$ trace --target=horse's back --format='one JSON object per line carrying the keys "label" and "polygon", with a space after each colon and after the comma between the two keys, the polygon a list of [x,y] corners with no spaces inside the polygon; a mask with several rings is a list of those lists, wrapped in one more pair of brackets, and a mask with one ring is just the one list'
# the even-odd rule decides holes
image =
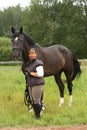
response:
{"label": "horse's back", "polygon": [[[44,54],[47,55],[48,59],[50,56],[52,60],[59,59],[58,60],[64,59],[65,60],[69,58],[72,58],[72,54],[70,50],[67,48],[61,45],[55,45],[48,47],[44,48]],[[52,58],[53,58],[54,59],[52,59]]]}
{"label": "horse's back", "polygon": [[45,73],[49,75],[54,74],[55,74],[60,71],[66,67],[68,68],[70,65],[71,62],[72,64],[72,53],[69,51],[70,50],[65,47],[60,45],[54,45],[52,46],[43,48],[43,54],[44,54],[42,59],[45,59],[43,61],[45,65]]}
{"label": "horse's back", "polygon": [[43,50],[46,52],[52,52],[53,53],[54,51],[54,55],[56,52],[57,54],[60,53],[71,53],[69,49],[62,45],[51,45],[53,46],[45,47]]}

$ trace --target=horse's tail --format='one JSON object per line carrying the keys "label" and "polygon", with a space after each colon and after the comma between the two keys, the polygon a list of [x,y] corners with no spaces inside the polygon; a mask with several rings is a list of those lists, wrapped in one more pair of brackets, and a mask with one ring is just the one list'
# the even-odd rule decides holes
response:
{"label": "horse's tail", "polygon": [[74,80],[76,76],[80,76],[81,72],[80,64],[79,63],[76,57],[74,55],[73,57],[74,69],[72,76],[72,80]]}

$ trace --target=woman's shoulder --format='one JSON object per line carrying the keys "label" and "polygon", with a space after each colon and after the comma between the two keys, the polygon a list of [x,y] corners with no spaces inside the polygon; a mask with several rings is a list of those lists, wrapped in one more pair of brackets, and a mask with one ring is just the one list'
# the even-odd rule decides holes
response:
{"label": "woman's shoulder", "polygon": [[43,61],[42,61],[38,59],[36,59],[36,63],[42,65],[43,65]]}

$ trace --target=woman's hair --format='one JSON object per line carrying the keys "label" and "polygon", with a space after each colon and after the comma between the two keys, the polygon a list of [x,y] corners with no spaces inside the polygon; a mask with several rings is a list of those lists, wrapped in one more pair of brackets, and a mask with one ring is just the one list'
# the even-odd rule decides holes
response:
{"label": "woman's hair", "polygon": [[31,48],[29,51],[29,52],[34,51],[36,54],[36,52],[35,48]]}

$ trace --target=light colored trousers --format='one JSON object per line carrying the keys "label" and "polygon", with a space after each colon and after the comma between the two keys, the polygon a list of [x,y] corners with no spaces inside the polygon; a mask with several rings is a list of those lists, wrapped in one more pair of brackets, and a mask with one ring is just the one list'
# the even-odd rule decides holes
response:
{"label": "light colored trousers", "polygon": [[41,98],[44,86],[45,85],[36,85],[38,86],[28,87],[30,96],[30,101],[31,99],[32,104],[37,104],[41,105]]}

